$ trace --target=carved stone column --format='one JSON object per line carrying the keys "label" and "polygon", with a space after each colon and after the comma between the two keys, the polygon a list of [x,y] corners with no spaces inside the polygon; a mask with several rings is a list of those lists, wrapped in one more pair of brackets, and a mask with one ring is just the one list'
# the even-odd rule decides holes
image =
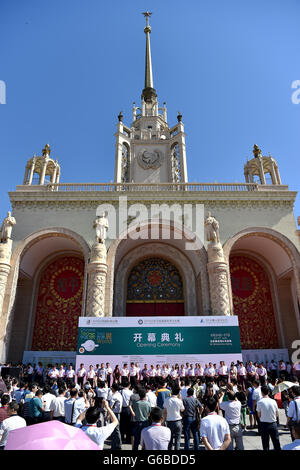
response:
{"label": "carved stone column", "polygon": [[11,267],[10,262],[12,247],[12,241],[13,240],[9,239],[4,243],[0,243],[0,318],[2,314],[2,312],[7,280]]}
{"label": "carved stone column", "polygon": [[107,255],[105,243],[95,242],[92,248],[90,261],[88,265],[88,280],[87,297],[86,316],[94,316],[101,317],[105,316],[105,293],[107,269],[106,259]]}
{"label": "carved stone column", "polygon": [[208,244],[208,264],[207,264],[209,279],[212,315],[231,315],[230,302],[229,289],[230,287],[228,274],[229,272],[227,263],[225,260],[221,243],[212,242]]}

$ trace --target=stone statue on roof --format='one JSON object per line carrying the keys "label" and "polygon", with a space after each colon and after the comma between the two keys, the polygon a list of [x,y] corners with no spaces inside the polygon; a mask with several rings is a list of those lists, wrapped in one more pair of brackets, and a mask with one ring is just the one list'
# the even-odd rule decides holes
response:
{"label": "stone statue on roof", "polygon": [[107,231],[109,226],[108,221],[108,220],[105,216],[105,212],[103,212],[94,222],[94,227],[96,230],[96,241],[99,243],[105,243],[105,240],[107,236]]}
{"label": "stone statue on roof", "polygon": [[1,243],[7,243],[8,240],[11,239],[11,234],[13,226],[16,225],[16,221],[14,217],[11,216],[11,212],[9,211],[8,210],[7,216],[3,221],[1,226],[0,235],[0,239]]}

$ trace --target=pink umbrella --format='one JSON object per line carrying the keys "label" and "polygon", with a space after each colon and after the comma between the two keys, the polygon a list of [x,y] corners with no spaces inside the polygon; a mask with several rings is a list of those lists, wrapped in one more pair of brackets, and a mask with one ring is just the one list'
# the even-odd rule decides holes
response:
{"label": "pink umbrella", "polygon": [[10,431],[5,450],[99,450],[99,447],[79,428],[74,427],[56,420],[45,422]]}

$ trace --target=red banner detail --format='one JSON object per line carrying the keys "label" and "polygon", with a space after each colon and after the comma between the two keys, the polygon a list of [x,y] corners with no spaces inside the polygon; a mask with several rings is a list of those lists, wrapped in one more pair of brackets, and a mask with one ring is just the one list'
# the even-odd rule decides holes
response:
{"label": "red banner detail", "polygon": [[84,261],[76,257],[66,256],[55,261],[46,267],[42,275],[39,286],[36,310],[35,324],[32,343],[32,350],[50,350],[67,351],[76,350],[77,342],[78,318],[81,314],[84,271]]}
{"label": "red banner detail", "polygon": [[261,265],[250,258],[236,255],[230,257],[230,268],[234,310],[234,314],[239,316],[239,321],[242,349],[270,349],[279,347],[272,298],[269,281],[267,274]]}

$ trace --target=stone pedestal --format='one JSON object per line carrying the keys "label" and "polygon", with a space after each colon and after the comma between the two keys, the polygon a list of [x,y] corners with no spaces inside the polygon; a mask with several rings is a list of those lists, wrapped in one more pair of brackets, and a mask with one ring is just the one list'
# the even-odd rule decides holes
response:
{"label": "stone pedestal", "polygon": [[105,243],[100,243],[96,242],[92,248],[90,261],[88,265],[88,286],[87,293],[86,316],[90,316],[101,317],[105,316],[105,293],[107,270],[106,259],[107,255]]}
{"label": "stone pedestal", "polygon": [[230,304],[228,269],[228,265],[224,258],[222,246],[220,243],[212,242],[208,244],[208,262],[207,266],[209,278],[212,315],[231,315]]}

